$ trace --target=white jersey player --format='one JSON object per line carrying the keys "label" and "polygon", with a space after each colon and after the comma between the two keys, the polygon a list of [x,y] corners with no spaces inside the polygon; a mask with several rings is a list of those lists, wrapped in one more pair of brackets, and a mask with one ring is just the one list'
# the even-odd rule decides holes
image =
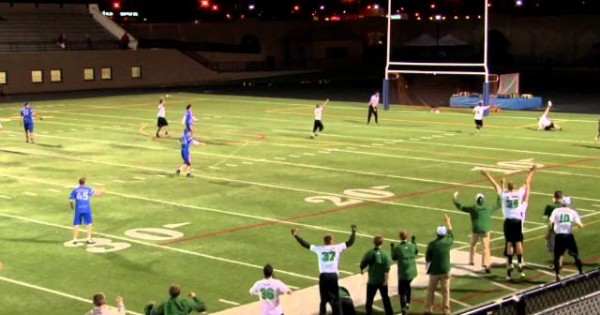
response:
{"label": "white jersey player", "polygon": [[551,131],[558,130],[562,130],[562,128],[553,122],[549,117],[550,108],[552,107],[552,102],[548,100],[548,104],[544,112],[540,118],[538,122],[538,130]]}
{"label": "white jersey player", "polygon": [[476,134],[479,135],[479,131],[483,126],[483,118],[485,114],[485,111],[489,109],[491,107],[490,105],[484,106],[482,101],[478,102],[478,105],[473,108],[474,117],[474,121],[476,126]]}
{"label": "white jersey player", "polygon": [[583,229],[581,218],[577,212],[570,207],[571,202],[571,198],[567,197],[563,197],[561,201],[563,207],[557,208],[553,210],[549,218],[549,223],[555,234],[554,255],[554,268],[556,276],[556,280],[560,281],[560,273],[561,265],[560,261],[566,250],[574,259],[580,275],[583,271],[583,267],[581,259],[579,257],[578,248],[573,233],[573,227],[576,225]]}
{"label": "white jersey player", "polygon": [[273,268],[270,264],[266,264],[263,269],[264,279],[255,282],[250,290],[250,294],[259,296],[261,307],[261,315],[282,315],[284,314],[282,306],[280,304],[279,296],[282,294],[291,294],[291,290],[281,281],[273,278]]}

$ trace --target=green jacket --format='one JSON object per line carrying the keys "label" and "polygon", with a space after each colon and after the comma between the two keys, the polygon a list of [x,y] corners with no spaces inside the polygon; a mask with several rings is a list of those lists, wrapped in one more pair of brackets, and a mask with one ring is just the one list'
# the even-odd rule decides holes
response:
{"label": "green jacket", "polygon": [[360,269],[363,270],[367,267],[369,267],[368,274],[368,284],[385,284],[385,274],[390,272],[391,261],[389,255],[384,251],[379,248],[375,248],[368,251],[364,256],[360,264]]}
{"label": "green jacket", "polygon": [[449,273],[451,268],[450,261],[450,250],[453,244],[454,238],[452,230],[449,230],[447,235],[443,237],[439,237],[435,240],[430,242],[428,245],[426,253],[426,261],[428,265],[427,274],[432,275],[438,275],[445,274]]}
{"label": "green jacket", "polygon": [[551,205],[547,205],[544,211],[544,216],[548,219],[549,219],[554,209],[558,208],[563,207],[561,203],[558,202]]}
{"label": "green jacket", "polygon": [[491,231],[492,218],[492,214],[496,211],[501,208],[501,199],[499,196],[496,203],[492,206],[482,205],[465,206],[460,203],[456,201],[453,201],[454,205],[461,211],[469,213],[471,218],[472,224],[472,233],[487,233]]}
{"label": "green jacket", "polygon": [[398,278],[401,280],[412,280],[417,276],[417,272],[416,259],[418,252],[416,244],[404,241],[399,244],[395,245],[392,249],[392,260],[397,261],[398,269]]}
{"label": "green jacket", "polygon": [[184,298],[178,297],[176,298],[172,298],[166,302],[158,306],[153,308],[148,306],[145,309],[145,315],[189,315],[192,311],[201,312],[206,311],[205,305],[198,297],[190,298]]}

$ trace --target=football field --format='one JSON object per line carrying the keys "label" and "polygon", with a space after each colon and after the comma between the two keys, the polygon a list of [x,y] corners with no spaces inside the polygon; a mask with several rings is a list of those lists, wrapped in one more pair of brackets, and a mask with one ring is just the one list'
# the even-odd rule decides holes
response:
{"label": "football field", "polygon": [[[397,242],[398,231],[405,228],[415,234],[422,254],[435,235],[435,227],[443,224],[444,214],[451,216],[456,237],[454,249],[468,250],[470,218],[453,207],[452,193],[459,190],[462,203],[472,204],[478,191],[485,194],[490,204],[496,195],[479,170],[488,169],[497,180],[503,176],[521,185],[531,164],[537,164],[525,231],[526,278],[506,282],[504,269],[498,265],[491,275],[477,274],[452,279],[453,310],[460,310],[553,280],[550,257],[545,248],[543,211],[557,188],[573,198],[573,205],[583,217],[584,229],[575,232],[586,271],[600,263],[600,143],[594,143],[598,122],[597,115],[551,113],[564,132],[536,132],[538,112],[500,112],[487,117],[481,135],[475,135],[471,110],[442,109],[437,115],[424,108],[397,106],[380,113],[380,125],[366,125],[367,104],[331,101],[323,113],[324,133],[311,140],[315,100],[181,93],[166,98],[171,137],[154,138],[159,93],[32,102],[32,106],[45,120],[35,122],[36,144],[26,144],[19,118],[20,102],[0,105],[0,188],[0,261],[5,265],[0,274],[0,314],[82,314],[91,308],[89,300],[95,292],[104,291],[112,302],[117,295],[123,295],[131,315],[141,313],[148,300],[163,302],[170,283],[181,283],[184,292],[194,291],[205,301],[210,313],[255,301],[247,289],[262,276],[263,264],[272,263],[278,278],[296,289],[318,284],[316,256],[299,246],[290,234],[290,229],[297,226],[306,240],[317,245],[328,232],[339,242],[347,240],[351,224],[358,224],[357,242],[341,257],[341,278],[359,273],[358,265],[364,253],[372,247],[372,236],[378,234]],[[106,194],[92,199],[96,245],[70,244],[73,215],[67,198],[81,176],[87,177],[88,185]],[[205,145],[192,148],[194,178],[174,175],[181,162],[179,138],[184,130],[180,123],[185,105],[191,103],[197,118],[195,137]],[[499,210],[493,219],[492,255],[500,257],[503,251],[502,214]],[[424,290],[413,290],[413,313],[423,312]],[[565,276],[575,273],[571,258],[566,256]],[[307,306],[307,313],[317,311],[317,304]],[[394,310],[400,311],[398,299],[393,297]]]}

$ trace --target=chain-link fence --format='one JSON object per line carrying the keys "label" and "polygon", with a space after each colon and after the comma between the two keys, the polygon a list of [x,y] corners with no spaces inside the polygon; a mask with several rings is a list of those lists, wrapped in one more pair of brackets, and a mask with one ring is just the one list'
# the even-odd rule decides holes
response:
{"label": "chain-link fence", "polygon": [[552,314],[585,314],[589,315],[600,314],[600,268],[586,273],[560,281],[544,285],[537,288],[506,297],[499,301],[486,304],[471,310],[465,311],[459,314],[466,315],[522,315],[537,314],[541,315]]}

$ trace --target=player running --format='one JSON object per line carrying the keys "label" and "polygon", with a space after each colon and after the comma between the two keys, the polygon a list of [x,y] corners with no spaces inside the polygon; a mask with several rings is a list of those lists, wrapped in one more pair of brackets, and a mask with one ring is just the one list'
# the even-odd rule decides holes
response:
{"label": "player running", "polygon": [[73,244],[78,244],[79,227],[83,221],[87,227],[87,235],[86,244],[95,244],[92,238],[92,225],[93,221],[91,207],[91,203],[90,199],[95,196],[100,196],[105,193],[102,191],[96,191],[90,187],[86,186],[86,177],[79,178],[79,186],[74,189],[73,190],[70,195],[70,206],[71,210],[75,210],[75,213],[73,223]]}
{"label": "player running", "polygon": [[548,100],[547,106],[543,114],[540,118],[538,122],[538,130],[551,131],[558,130],[562,130],[562,128],[558,125],[553,122],[549,117],[550,108],[552,107],[552,102]]}
{"label": "player running", "polygon": [[184,135],[180,138],[181,148],[181,155],[183,160],[183,164],[176,170],[176,175],[180,175],[183,169],[186,171],[187,177],[193,177],[191,174],[191,160],[192,162],[191,154],[191,145],[201,145],[201,143],[195,140],[192,135],[191,130],[185,130]]}
{"label": "player running", "polygon": [[166,118],[166,109],[165,105],[166,105],[164,98],[161,98],[158,103],[157,126],[156,138],[160,138],[159,134],[162,128],[165,128],[165,136],[168,136],[168,122]]}
{"label": "player running", "polygon": [[479,135],[479,131],[483,126],[483,118],[485,114],[485,111],[489,109],[492,105],[483,106],[483,102],[479,101],[477,105],[473,109],[474,116],[474,120],[476,127],[476,135]]}
{"label": "player running", "polygon": [[188,132],[189,131],[193,137],[193,123],[198,120],[194,115],[192,109],[192,104],[188,104],[186,107],[186,110],[182,119],[182,124],[186,125],[185,126],[184,133]]}
{"label": "player running", "polygon": [[554,269],[557,281],[561,281],[560,273],[562,257],[566,250],[573,257],[578,270],[580,274],[583,272],[583,267],[582,262],[578,255],[578,248],[573,233],[573,226],[574,224],[583,229],[583,225],[581,219],[578,213],[570,207],[571,202],[571,198],[567,197],[563,197],[561,201],[562,207],[553,210],[549,220],[549,228],[553,230],[555,234],[554,255]]}
{"label": "player running", "polygon": [[317,131],[320,132],[324,129],[324,126],[322,122],[322,114],[324,106],[328,105],[329,99],[328,100],[327,98],[323,104],[317,104],[314,111],[315,120],[314,121],[313,130],[311,134],[311,138],[313,138],[318,135]]}
{"label": "player running", "polygon": [[[38,116],[34,109],[30,106],[29,102],[25,102],[23,107],[20,111],[20,116],[22,117],[22,121],[25,133],[26,141],[28,143],[35,143],[34,138],[34,118]],[[40,116],[39,119],[43,120]]]}
{"label": "player running", "polygon": [[250,294],[259,296],[261,307],[261,315],[284,315],[283,309],[280,304],[279,296],[282,294],[290,294],[293,292],[281,281],[273,278],[273,268],[270,264],[266,264],[263,269],[264,279],[255,282],[250,290]]}
{"label": "player running", "polygon": [[511,279],[513,268],[513,255],[516,250],[518,263],[517,267],[522,279],[525,275],[523,269],[522,259],[523,253],[523,229],[524,215],[526,211],[529,191],[531,186],[533,175],[537,167],[534,164],[529,170],[525,184],[517,190],[513,181],[508,181],[506,190],[493,179],[487,170],[481,173],[488,179],[495,189],[502,200],[503,211],[505,219],[503,228],[506,245],[506,252],[507,262],[506,266],[507,270],[507,280]]}

